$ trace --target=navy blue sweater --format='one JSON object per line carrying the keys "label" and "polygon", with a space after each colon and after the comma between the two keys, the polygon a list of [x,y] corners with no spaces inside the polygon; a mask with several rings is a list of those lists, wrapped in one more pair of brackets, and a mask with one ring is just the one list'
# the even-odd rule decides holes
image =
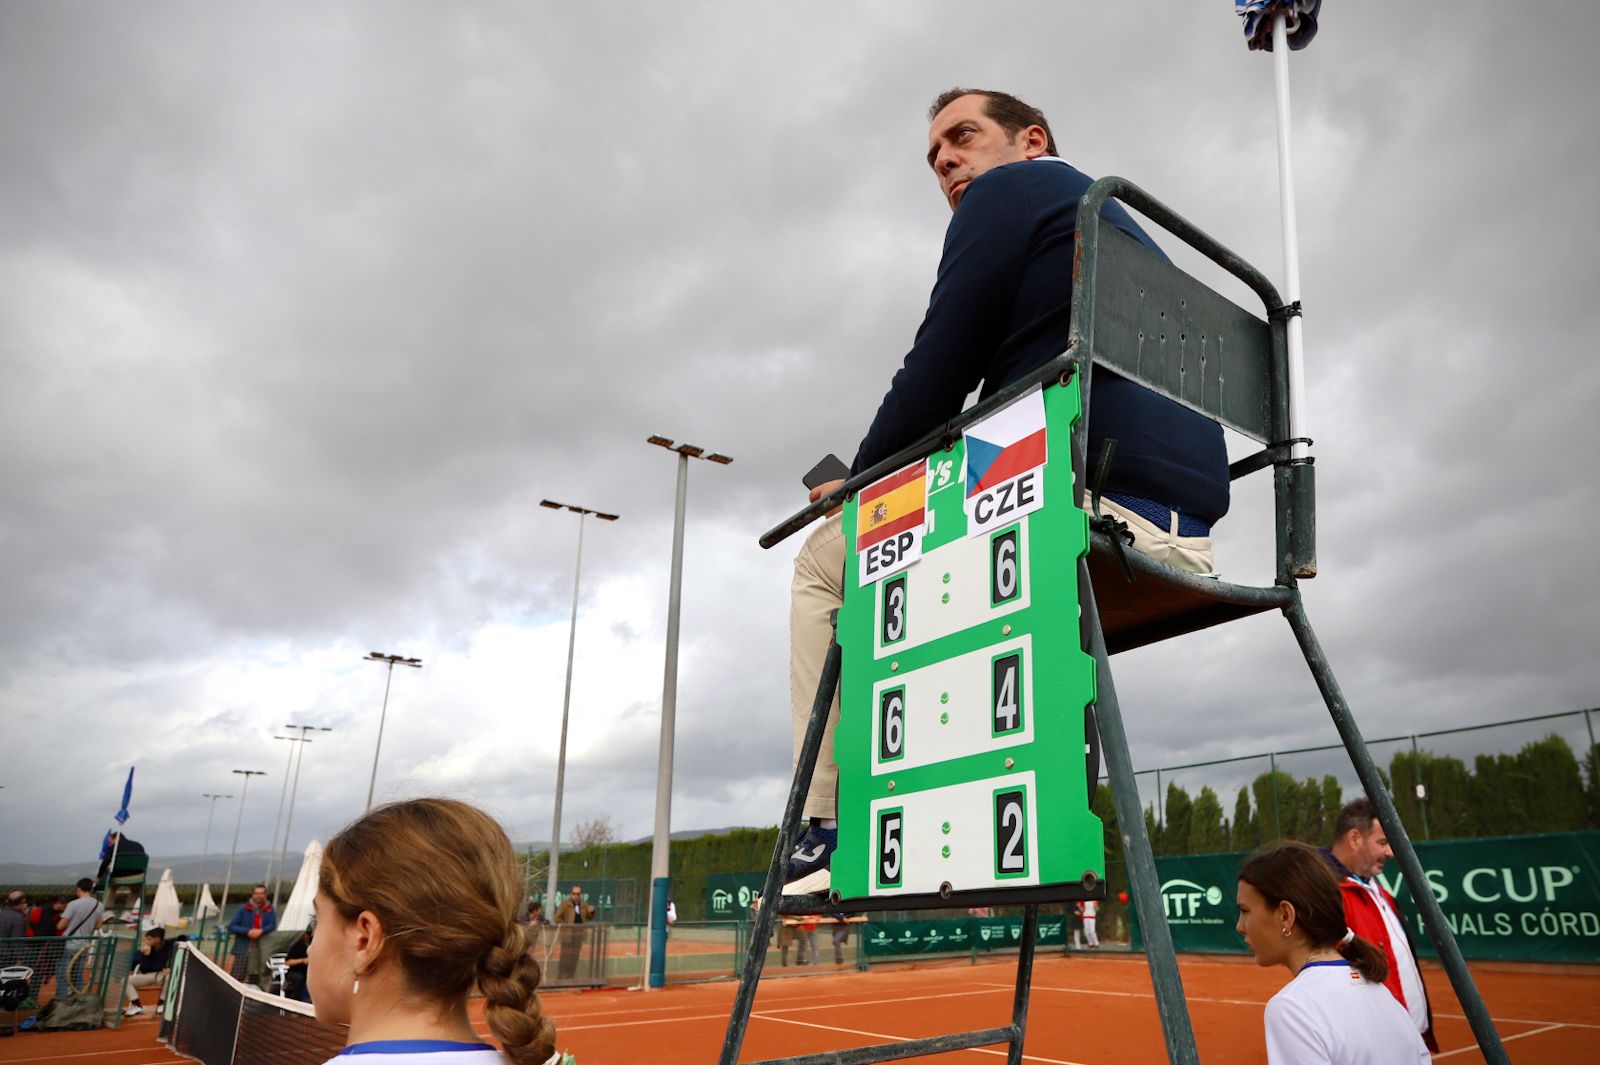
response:
{"label": "navy blue sweater", "polygon": [[[859,448],[850,472],[857,473],[910,444],[960,412],[964,398],[981,382],[983,399],[1064,352],[1068,338],[1077,203],[1092,181],[1067,163],[1053,160],[1019,162],[992,169],[969,184],[947,230],[940,266],[927,311],[913,343]],[[1100,366],[1092,374],[1089,437],[1091,470],[1107,437],[1118,441],[1104,490],[1147,498],[1212,524],[1229,508],[1227,458],[1220,425]],[[1110,202],[1101,217],[1166,257],[1118,203]]]}

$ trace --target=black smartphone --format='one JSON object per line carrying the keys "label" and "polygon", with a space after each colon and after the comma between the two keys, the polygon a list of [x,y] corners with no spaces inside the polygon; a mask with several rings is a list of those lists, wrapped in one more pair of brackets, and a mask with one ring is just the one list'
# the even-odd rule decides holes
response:
{"label": "black smartphone", "polygon": [[849,468],[835,455],[830,453],[817,463],[802,479],[804,486],[809,490],[831,481],[847,479],[849,475]]}

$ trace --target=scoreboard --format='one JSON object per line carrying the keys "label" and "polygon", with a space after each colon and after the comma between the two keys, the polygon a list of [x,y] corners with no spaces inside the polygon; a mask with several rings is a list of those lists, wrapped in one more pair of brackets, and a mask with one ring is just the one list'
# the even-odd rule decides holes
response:
{"label": "scoreboard", "polygon": [[925,904],[932,898],[1100,898],[1104,873],[1103,826],[1088,808],[1084,715],[1094,698],[1094,662],[1081,648],[1077,564],[1088,548],[1087,517],[1074,498],[1070,435],[1081,410],[1078,380],[1028,393],[967,429],[956,443],[869,485],[846,504],[843,520],[847,549],[844,602],[837,619],[837,638],[843,653],[835,753],[839,766],[839,845],[832,862],[832,889],[840,898]]}

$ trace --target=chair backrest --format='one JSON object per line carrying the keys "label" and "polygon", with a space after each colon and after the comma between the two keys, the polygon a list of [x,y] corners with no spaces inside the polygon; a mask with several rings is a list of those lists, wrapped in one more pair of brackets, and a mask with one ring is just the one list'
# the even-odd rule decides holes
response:
{"label": "chair backrest", "polygon": [[1268,322],[1233,303],[1114,226],[1101,226],[1099,234],[1092,346],[1093,360],[1139,382],[1263,444],[1274,439],[1271,406],[1272,337]]}
{"label": "chair backrest", "polygon": [[[1079,203],[1069,354],[1090,376],[1096,363],[1137,381],[1266,446],[1260,453],[1231,464],[1232,478],[1273,466],[1277,533],[1276,562],[1280,581],[1315,576],[1315,497],[1312,459],[1291,455],[1287,317],[1300,311],[1284,307],[1277,291],[1265,275],[1152,196],[1122,178],[1107,177],[1094,182]],[[1138,211],[1244,283],[1261,299],[1266,318],[1246,311],[1102,219],[1101,208],[1113,197]],[[1087,447],[1087,419],[1078,428],[1078,447]]]}

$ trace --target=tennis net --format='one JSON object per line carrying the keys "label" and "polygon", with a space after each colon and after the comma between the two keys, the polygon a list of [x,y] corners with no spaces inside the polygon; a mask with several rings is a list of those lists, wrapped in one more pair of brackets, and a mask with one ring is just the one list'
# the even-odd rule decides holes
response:
{"label": "tennis net", "polygon": [[162,1016],[161,1037],[176,1052],[208,1065],[320,1065],[344,1049],[347,1030],[317,1022],[311,1005],[266,993],[254,986],[242,985],[190,943],[184,943],[175,959],[172,977],[178,993],[169,996]]}

